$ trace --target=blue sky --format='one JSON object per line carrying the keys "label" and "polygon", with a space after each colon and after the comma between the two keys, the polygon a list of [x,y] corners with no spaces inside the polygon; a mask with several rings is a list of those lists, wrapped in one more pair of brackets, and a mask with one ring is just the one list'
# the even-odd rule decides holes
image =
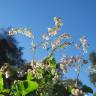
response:
{"label": "blue sky", "polygon": [[[79,38],[83,35],[86,35],[88,39],[89,45],[90,43],[90,48],[87,50],[90,52],[94,50],[95,52],[96,50],[96,11],[96,0],[0,0],[0,28],[6,28],[11,26],[16,27],[25,27],[32,28],[33,33],[35,34],[37,38],[36,40],[38,43],[41,39],[40,38],[44,32],[47,32],[47,28],[53,26],[54,22],[53,23],[53,18],[54,16],[58,16],[62,18],[64,23],[64,24],[61,31],[62,33],[66,32],[72,34],[73,38],[76,38],[73,40],[78,40],[79,42]],[[30,41],[28,38],[24,39],[25,38],[21,36],[17,36],[19,37],[16,37],[19,42],[20,40],[20,46],[24,46],[25,48],[29,48],[30,42]],[[31,59],[31,55],[29,51],[24,50],[24,58],[28,58],[26,59],[29,60]],[[40,51],[36,54],[39,59],[44,56],[44,52],[39,50]],[[84,78],[83,73],[81,76],[82,80],[84,80],[84,83],[88,84],[91,86],[92,86],[88,80]],[[70,51],[68,51],[71,55],[74,51],[75,54],[75,51],[68,50]],[[59,56],[58,54],[56,58],[58,58],[60,57],[60,53]],[[67,50],[63,51],[61,51],[66,53]],[[96,91],[95,87],[94,90]],[[86,78],[88,77],[86,76],[85,76]],[[41,54],[43,55],[40,55]]]}

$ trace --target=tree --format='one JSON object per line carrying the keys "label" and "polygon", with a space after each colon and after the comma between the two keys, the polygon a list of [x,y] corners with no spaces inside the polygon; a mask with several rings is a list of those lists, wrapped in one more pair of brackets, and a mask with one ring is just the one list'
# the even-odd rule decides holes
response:
{"label": "tree", "polygon": [[22,58],[22,47],[17,47],[17,43],[15,39],[12,37],[8,35],[8,30],[10,29],[3,30],[5,29],[0,30],[2,31],[0,35],[0,67],[4,65],[4,63],[9,63],[11,65],[18,65],[18,66],[23,64],[24,60]]}
{"label": "tree", "polygon": [[17,46],[17,44],[16,40],[12,37],[11,38],[8,34],[9,27],[8,29],[1,29],[0,32],[1,30],[0,35],[0,72],[2,72],[2,76],[0,77],[3,77],[4,87],[6,88],[10,88],[11,84],[11,81],[15,80],[13,79],[15,78],[16,79],[17,76],[16,75],[17,71],[16,73],[16,67],[21,66],[24,62],[24,60],[22,58],[22,48]]}
{"label": "tree", "polygon": [[89,75],[90,79],[94,86],[95,85],[96,87],[96,52],[91,52],[90,55],[90,59],[92,64],[90,68],[90,72]]}

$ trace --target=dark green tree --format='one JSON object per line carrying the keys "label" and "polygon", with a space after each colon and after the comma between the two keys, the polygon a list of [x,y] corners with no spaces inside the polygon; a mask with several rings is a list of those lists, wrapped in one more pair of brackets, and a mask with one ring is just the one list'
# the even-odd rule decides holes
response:
{"label": "dark green tree", "polygon": [[8,30],[10,29],[3,30],[5,29],[1,29],[0,32],[1,30],[0,35],[0,67],[4,65],[4,63],[9,63],[11,65],[18,65],[18,66],[23,64],[24,60],[22,58],[22,47],[18,47],[17,44],[18,44],[14,38],[15,37],[12,37],[8,35]]}
{"label": "dark green tree", "polygon": [[91,52],[90,55],[90,60],[92,64],[91,66],[91,70],[89,76],[92,83],[96,86],[96,52]]}

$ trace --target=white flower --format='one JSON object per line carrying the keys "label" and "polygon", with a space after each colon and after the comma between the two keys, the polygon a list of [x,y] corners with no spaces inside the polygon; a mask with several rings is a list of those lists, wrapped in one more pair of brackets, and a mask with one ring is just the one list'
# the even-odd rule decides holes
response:
{"label": "white flower", "polygon": [[75,44],[75,46],[78,50],[79,48],[80,50],[81,44]]}
{"label": "white flower", "polygon": [[48,32],[52,32],[53,31],[52,28],[48,28]]}
{"label": "white flower", "polygon": [[51,45],[52,49],[56,48],[56,45],[51,43]]}
{"label": "white flower", "polygon": [[68,39],[72,37],[70,34],[67,34],[65,33],[63,34],[58,38],[62,39],[66,39],[64,38]]}
{"label": "white flower", "polygon": [[86,36],[84,36],[80,38],[80,42],[81,42],[83,48],[83,52],[86,53],[87,53],[87,49],[88,45],[87,41]]}
{"label": "white flower", "polygon": [[49,35],[47,34],[45,34],[41,37],[45,40],[49,40]]}
{"label": "white flower", "polygon": [[55,29],[55,31],[49,33],[50,36],[53,36],[57,34],[58,33]]}
{"label": "white flower", "polygon": [[53,69],[51,71],[52,76],[53,75],[54,75],[56,71]]}
{"label": "white flower", "polygon": [[10,77],[10,72],[8,71],[5,72],[5,77],[8,78]]}
{"label": "white flower", "polygon": [[54,17],[55,26],[57,27],[61,27],[63,24],[60,17]]}
{"label": "white flower", "polygon": [[47,49],[48,43],[49,42],[44,42],[42,45],[44,49]]}
{"label": "white flower", "polygon": [[48,28],[48,30],[49,34],[48,32],[49,36],[53,36],[57,34],[59,30],[58,28]]}
{"label": "white flower", "polygon": [[17,77],[23,77],[24,76],[24,72],[23,71],[19,71],[17,75]]}
{"label": "white flower", "polygon": [[40,62],[36,62],[36,68],[41,67],[42,67],[42,63]]}
{"label": "white flower", "polygon": [[56,48],[56,46],[60,44],[60,39],[55,39],[52,43],[51,41],[51,45],[52,49]]}
{"label": "white flower", "polygon": [[32,31],[30,29],[24,28],[11,28],[8,33],[10,35],[17,35],[15,34],[20,33],[30,38],[33,36]]}

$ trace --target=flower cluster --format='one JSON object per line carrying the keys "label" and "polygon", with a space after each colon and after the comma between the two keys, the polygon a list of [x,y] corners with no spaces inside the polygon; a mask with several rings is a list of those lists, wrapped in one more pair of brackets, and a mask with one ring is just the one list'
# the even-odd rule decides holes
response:
{"label": "flower cluster", "polygon": [[92,73],[96,73],[96,66],[89,66],[87,71],[91,73],[92,75]]}
{"label": "flower cluster", "polygon": [[87,41],[86,36],[84,36],[80,38],[80,42],[81,42],[83,48],[83,52],[86,53],[87,53],[87,49],[88,45]]}
{"label": "flower cluster", "polygon": [[[51,58],[48,58],[48,59],[44,59],[44,61],[43,62],[38,62],[34,60],[31,61],[31,63],[28,66],[30,66],[29,69],[27,69],[27,74],[30,70],[31,74],[33,74],[34,75],[34,78],[43,79],[43,78],[46,78],[44,77],[44,72],[46,73],[46,72],[48,72],[46,75],[48,75],[49,76],[50,75],[51,76],[52,75],[52,77],[50,78],[52,81],[56,81],[59,77],[58,77],[58,74],[56,70],[55,67],[53,68],[53,65],[56,66],[55,62],[53,63],[53,65],[51,65],[51,62],[53,62],[53,58],[52,58],[52,61]],[[50,60],[51,60],[51,61]]]}
{"label": "flower cluster", "polygon": [[[57,33],[58,35],[59,30],[60,30],[62,25],[63,25],[61,18],[57,17],[54,17],[54,20],[55,24],[53,28],[48,28],[48,32],[46,34],[42,34],[44,35],[42,36],[44,41],[43,43],[42,46],[43,44],[43,48],[47,48],[48,44],[49,43],[44,43],[45,42],[49,40],[51,36],[52,37],[56,35]],[[70,34],[65,33],[61,35],[56,39],[51,42],[50,42],[52,50],[53,49],[54,49],[59,45],[60,45],[61,40],[64,39],[68,39],[72,37]],[[65,42],[59,47],[63,46],[61,47],[65,47],[72,44],[69,42]]]}
{"label": "flower cluster", "polygon": [[55,36],[58,32],[59,31],[58,28],[48,28],[48,32],[50,32],[48,34],[50,37]]}
{"label": "flower cluster", "polygon": [[60,17],[54,17],[55,27],[58,28],[62,26],[63,24]]}
{"label": "flower cluster", "polygon": [[[64,42],[64,43],[62,43],[61,46],[60,44],[62,39],[68,39],[71,38],[71,35],[65,33],[65,34],[60,35],[59,37],[51,42],[51,47],[52,47],[52,49],[55,49],[58,46],[61,47],[62,46],[62,48],[66,47],[67,46],[71,45],[72,43],[71,42]],[[46,49],[49,43],[47,41],[43,42],[43,44],[42,44],[43,47],[44,48]],[[48,41],[49,38],[45,36]],[[60,46],[59,46],[60,45]]]}
{"label": "flower cluster", "polygon": [[49,40],[49,34],[43,34],[42,38],[45,40]]}
{"label": "flower cluster", "polygon": [[60,61],[60,68],[63,72],[67,72],[67,66],[71,66],[69,67],[75,66],[76,62],[80,62],[80,57],[78,56],[63,56]]}
{"label": "flower cluster", "polygon": [[19,70],[17,73],[17,77],[19,78],[23,78],[25,74],[26,73],[22,70]]}
{"label": "flower cluster", "polygon": [[81,43],[77,43],[79,44],[75,44],[75,47],[78,49],[80,49],[81,45]]}
{"label": "flower cluster", "polygon": [[59,46],[60,48],[64,48],[68,46],[73,44],[73,42],[65,42],[60,45]]}
{"label": "flower cluster", "polygon": [[80,57],[78,56],[63,56],[60,61],[61,63],[66,64],[70,64],[68,65],[72,64],[76,64],[75,63],[80,61]]}
{"label": "flower cluster", "polygon": [[10,29],[8,34],[11,35],[17,35],[15,34],[20,33],[30,38],[33,37],[32,31],[30,29],[24,28],[12,28]]}
{"label": "flower cluster", "polygon": [[49,43],[46,41],[42,43],[43,49],[47,49],[47,47]]}
{"label": "flower cluster", "polygon": [[58,37],[62,40],[63,39],[68,39],[72,37],[70,34],[65,33],[59,36],[61,37]]}
{"label": "flower cluster", "polygon": [[45,40],[49,40],[49,38],[56,35],[60,29],[63,24],[61,20],[62,19],[58,17],[54,17],[55,26],[52,28],[48,28],[48,33],[43,35],[43,39]]}
{"label": "flower cluster", "polygon": [[72,44],[73,43],[67,42],[65,42],[60,45],[60,43],[62,39],[66,39],[67,38],[68,39],[72,37],[70,36],[72,35],[68,34],[65,33],[61,35],[56,39],[52,42],[51,41],[51,45],[52,49],[56,48],[56,46],[61,45],[58,47],[62,47],[63,48]]}
{"label": "flower cluster", "polygon": [[[33,37],[32,31],[30,29],[24,28],[11,28],[9,31],[9,35],[15,35],[18,33],[19,33],[28,37],[31,38],[31,48],[33,52],[32,62],[26,63],[26,60],[24,66],[20,66],[20,69],[18,68],[17,67],[13,69],[7,64],[0,68],[1,73],[2,72],[6,79],[10,79],[11,76],[13,80],[12,74],[11,74],[13,71],[16,76],[18,80],[18,81],[23,82],[23,79],[25,83],[25,78],[28,83],[29,81],[28,86],[31,87],[33,86],[29,86],[31,81],[33,84],[31,85],[34,85],[34,81],[39,84],[38,88],[34,93],[36,92],[36,95],[33,96],[40,96],[44,93],[42,92],[43,90],[47,92],[46,87],[48,90],[48,92],[51,92],[48,88],[53,89],[48,84],[52,85],[52,87],[56,84],[63,84],[65,88],[61,87],[67,91],[68,88],[68,96],[70,92],[70,96],[82,96],[85,94],[83,88],[83,86],[80,81],[79,83],[79,78],[78,78],[81,71],[82,66],[88,63],[87,59],[86,61],[84,57],[84,56],[87,51],[87,49],[88,45],[87,40],[85,36],[81,37],[79,42],[78,44],[74,44],[76,43],[69,40],[67,42],[67,39],[69,39],[72,37],[71,35],[66,33],[61,34],[58,34],[60,30],[62,25],[63,25],[62,22],[61,18],[57,17],[54,17],[54,23],[55,23],[53,27],[52,28],[48,28],[48,32],[47,33],[43,35],[43,41],[39,43],[40,44],[35,43],[35,41]],[[53,58],[53,53],[58,49],[65,48],[71,45],[75,45],[76,48],[79,49],[82,47],[83,49],[83,56],[67,56],[63,55],[63,56],[58,63],[57,65],[57,63],[54,57]],[[43,59],[41,60],[43,61],[38,61],[35,59],[36,53],[37,52],[39,48],[37,47],[43,47],[43,48],[48,50],[48,52],[50,52],[48,56]],[[92,81],[96,84],[96,69],[94,66],[93,68],[91,67],[89,71],[90,71],[90,76],[92,77]],[[76,67],[76,78],[73,79],[75,80],[68,79],[68,78],[70,74],[65,74],[67,73],[71,71],[72,71],[72,74],[74,70],[72,70],[73,69],[75,69]],[[43,93],[40,95],[38,94],[41,93]],[[16,73],[14,71],[14,69],[15,69]],[[59,87],[57,85],[55,86]],[[48,95],[50,93],[46,94]],[[56,37],[54,36],[57,35]],[[71,69],[70,71],[70,67]],[[94,72],[95,74],[93,74]],[[43,95],[45,96],[45,94]],[[52,95],[54,95],[53,93]],[[67,96],[67,94],[65,95]],[[53,38],[54,37],[56,38]],[[17,85],[16,86],[17,88]]]}
{"label": "flower cluster", "polygon": [[58,38],[59,39],[55,39],[52,43],[51,41],[51,45],[52,49],[55,49],[57,45],[61,44],[60,43],[60,39]]}
{"label": "flower cluster", "polygon": [[75,96],[82,96],[83,95],[83,91],[81,89],[77,89],[73,88],[71,91],[72,95]]}

